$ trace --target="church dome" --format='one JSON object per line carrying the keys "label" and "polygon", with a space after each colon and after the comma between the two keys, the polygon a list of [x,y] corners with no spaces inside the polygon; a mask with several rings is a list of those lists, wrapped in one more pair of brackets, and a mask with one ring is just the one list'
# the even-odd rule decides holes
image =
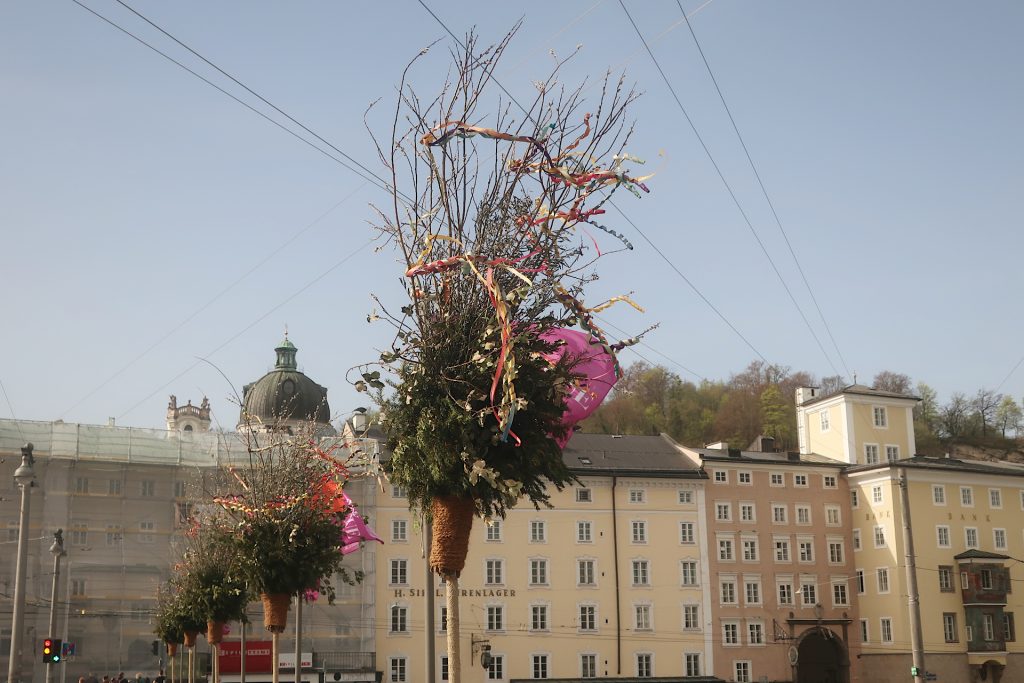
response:
{"label": "church dome", "polygon": [[243,393],[243,403],[239,423],[240,429],[246,426],[247,418],[253,428],[277,431],[289,431],[293,428],[309,422],[329,426],[331,413],[327,398],[327,389],[297,370],[296,356],[297,348],[286,338],[275,350],[277,355],[274,369],[255,382],[244,386]]}

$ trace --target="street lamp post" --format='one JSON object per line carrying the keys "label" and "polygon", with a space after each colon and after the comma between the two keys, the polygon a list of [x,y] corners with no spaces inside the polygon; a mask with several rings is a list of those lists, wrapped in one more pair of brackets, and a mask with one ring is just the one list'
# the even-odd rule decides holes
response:
{"label": "street lamp post", "polygon": [[[58,593],[58,581],[60,573],[60,559],[67,554],[64,548],[63,529],[59,529],[54,534],[54,541],[49,550],[54,557],[54,567],[51,594],[51,599],[49,619],[49,627],[47,633],[49,638],[54,638],[57,632],[56,627],[56,609]],[[53,664],[47,661],[46,670],[46,679],[47,683],[52,683]]]}
{"label": "street lamp post", "polygon": [[8,676],[8,683],[19,683],[19,659],[24,622],[25,602],[25,585],[27,570],[27,549],[30,508],[30,490],[35,483],[33,444],[28,443],[21,448],[22,458],[21,465],[14,471],[14,478],[21,491],[21,506],[20,510],[13,613]]}

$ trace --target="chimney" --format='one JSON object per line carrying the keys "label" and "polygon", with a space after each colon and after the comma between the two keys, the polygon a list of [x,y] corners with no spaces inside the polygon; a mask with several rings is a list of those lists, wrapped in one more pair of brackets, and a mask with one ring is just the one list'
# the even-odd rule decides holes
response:
{"label": "chimney", "polygon": [[796,404],[801,405],[807,401],[817,397],[819,395],[820,389],[816,387],[798,387],[795,392],[796,396]]}
{"label": "chimney", "polygon": [[115,423],[116,421],[115,417],[108,417],[108,421],[107,426],[109,427],[113,427],[117,425]]}
{"label": "chimney", "polygon": [[765,453],[772,453],[776,452],[775,443],[775,439],[769,436],[759,435],[751,445],[750,450]]}
{"label": "chimney", "polygon": [[723,441],[718,442],[714,442],[706,445],[705,448],[713,450],[728,450],[728,443]]}
{"label": "chimney", "polygon": [[793,462],[800,462],[800,453],[793,451],[787,451],[787,460]]}

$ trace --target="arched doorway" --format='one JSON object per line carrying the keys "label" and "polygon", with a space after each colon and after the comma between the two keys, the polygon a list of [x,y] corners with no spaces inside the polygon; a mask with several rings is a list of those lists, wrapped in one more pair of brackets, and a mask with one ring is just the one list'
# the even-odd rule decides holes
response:
{"label": "arched doorway", "polygon": [[807,630],[800,638],[798,645],[798,657],[796,683],[845,683],[849,681],[848,661],[845,655],[845,649],[839,636],[827,629],[819,627]]}

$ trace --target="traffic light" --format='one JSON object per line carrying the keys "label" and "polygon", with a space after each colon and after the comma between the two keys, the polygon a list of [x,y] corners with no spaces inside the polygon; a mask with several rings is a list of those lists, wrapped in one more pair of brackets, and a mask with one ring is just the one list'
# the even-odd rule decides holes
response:
{"label": "traffic light", "polygon": [[61,653],[62,641],[59,639],[54,639],[48,638],[43,640],[42,657],[44,663],[59,663],[61,660]]}

